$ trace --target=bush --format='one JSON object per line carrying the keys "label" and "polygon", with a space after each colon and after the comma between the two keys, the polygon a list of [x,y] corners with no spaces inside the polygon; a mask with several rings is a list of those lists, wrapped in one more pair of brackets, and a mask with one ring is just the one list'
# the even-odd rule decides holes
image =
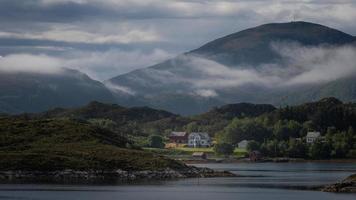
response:
{"label": "bush", "polygon": [[253,140],[249,142],[247,146],[247,149],[249,152],[257,150],[260,150],[260,144],[257,142]]}
{"label": "bush", "polygon": [[164,145],[163,138],[161,136],[157,135],[151,135],[149,138],[149,146],[153,148],[164,148],[165,144]]}
{"label": "bush", "polygon": [[232,155],[234,151],[234,147],[230,144],[226,143],[219,143],[221,144],[216,144],[214,147],[214,152],[218,155],[226,155],[224,156]]}

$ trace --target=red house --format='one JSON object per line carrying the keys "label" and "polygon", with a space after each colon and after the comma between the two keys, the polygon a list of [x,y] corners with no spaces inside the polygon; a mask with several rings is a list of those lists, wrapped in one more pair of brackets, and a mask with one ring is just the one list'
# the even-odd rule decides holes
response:
{"label": "red house", "polygon": [[188,141],[188,133],[186,132],[171,132],[170,136],[169,134],[169,139],[171,143],[186,144]]}
{"label": "red house", "polygon": [[258,151],[253,151],[249,153],[250,162],[251,161],[255,162],[261,160],[262,158],[262,154]]}

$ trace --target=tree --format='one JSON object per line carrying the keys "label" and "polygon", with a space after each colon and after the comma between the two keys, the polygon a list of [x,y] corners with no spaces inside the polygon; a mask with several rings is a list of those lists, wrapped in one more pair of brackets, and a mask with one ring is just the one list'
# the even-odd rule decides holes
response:
{"label": "tree", "polygon": [[165,144],[163,142],[163,138],[161,136],[157,135],[151,135],[149,138],[149,146],[153,148],[164,148]]}
{"label": "tree", "polygon": [[270,135],[270,131],[259,122],[257,120],[253,119],[247,119],[249,118],[241,119],[235,118],[218,136],[219,140],[223,143],[227,143],[236,145],[239,142],[243,140],[250,140],[263,141],[264,138],[268,138]]}
{"label": "tree", "polygon": [[249,152],[257,150],[260,150],[260,144],[257,142],[253,140],[251,142],[250,140],[247,146],[247,149]]}
{"label": "tree", "polygon": [[301,141],[294,140],[290,140],[289,143],[287,151],[289,157],[296,158],[305,158],[307,154],[307,148],[305,144]]}
{"label": "tree", "polygon": [[230,144],[226,143],[220,143],[219,145],[219,143],[214,146],[214,152],[218,155],[223,155],[227,156],[232,155],[234,151],[234,147]]}
{"label": "tree", "polygon": [[284,120],[280,120],[274,125],[273,129],[273,133],[276,138],[280,140],[286,140],[289,138],[294,138],[299,137],[300,133],[300,132],[302,129],[302,125],[297,122],[293,120],[288,121]]}
{"label": "tree", "polygon": [[190,122],[190,123],[186,125],[185,130],[189,132],[196,132],[200,131],[199,126],[196,122]]}
{"label": "tree", "polygon": [[330,158],[331,150],[331,149],[330,145],[326,143],[322,143],[321,141],[316,141],[315,143],[310,146],[309,151],[309,156],[313,159],[326,159]]}

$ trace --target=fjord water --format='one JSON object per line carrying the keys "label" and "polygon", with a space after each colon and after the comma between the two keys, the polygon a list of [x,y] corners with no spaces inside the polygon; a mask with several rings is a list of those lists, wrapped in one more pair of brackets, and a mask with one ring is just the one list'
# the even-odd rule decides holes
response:
{"label": "fjord water", "polygon": [[168,181],[150,182],[122,185],[65,185],[43,184],[4,184],[0,185],[0,199],[43,200],[47,199],[54,200],[65,200],[69,199],[88,200],[138,200],[142,199],[147,200],[176,200],[180,199],[189,200],[197,199],[212,200],[238,199],[241,200],[249,199],[256,200],[260,199],[269,200],[276,200],[280,199],[297,200],[321,199],[326,200],[347,200],[356,199],[356,194],[345,194],[327,193],[305,189],[309,187],[333,183],[346,177],[351,174],[356,173],[356,163],[234,163],[232,164],[202,164],[196,165],[222,170],[228,170],[242,176],[234,178],[215,178],[185,179],[173,181]]}

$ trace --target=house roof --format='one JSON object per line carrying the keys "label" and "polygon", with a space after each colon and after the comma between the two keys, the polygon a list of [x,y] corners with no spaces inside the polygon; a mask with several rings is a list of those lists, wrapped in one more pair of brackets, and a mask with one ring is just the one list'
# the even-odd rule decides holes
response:
{"label": "house roof", "polygon": [[193,132],[189,135],[198,135],[202,138],[200,139],[209,139],[210,137],[208,133],[204,132]]}
{"label": "house roof", "polygon": [[320,137],[320,132],[308,132],[306,137],[312,137],[317,138],[315,137]]}
{"label": "house roof", "polygon": [[239,144],[244,144],[250,142],[247,140],[243,140],[238,143]]}
{"label": "house roof", "polygon": [[170,136],[182,137],[186,136],[187,132],[171,132]]}

